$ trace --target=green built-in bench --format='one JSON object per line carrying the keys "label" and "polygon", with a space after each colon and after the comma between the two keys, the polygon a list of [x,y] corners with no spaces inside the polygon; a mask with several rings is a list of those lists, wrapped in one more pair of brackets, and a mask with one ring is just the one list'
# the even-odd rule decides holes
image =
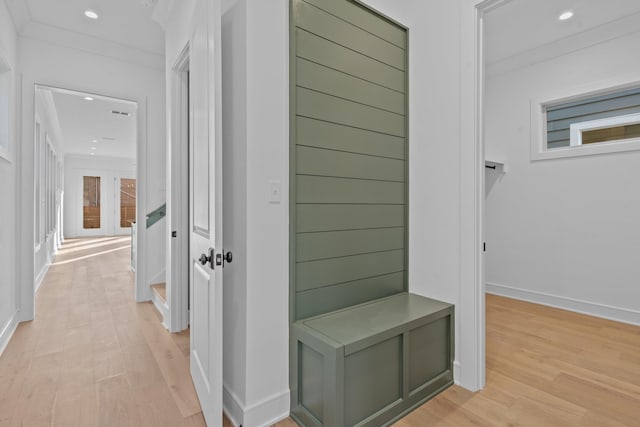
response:
{"label": "green built-in bench", "polygon": [[301,424],[307,426],[379,426],[388,424],[425,401],[453,383],[453,349],[454,307],[450,304],[408,293],[402,293],[392,296],[295,322],[291,333],[297,350],[292,352],[294,366],[299,366],[291,384],[297,385],[297,390],[292,390],[292,416]]}

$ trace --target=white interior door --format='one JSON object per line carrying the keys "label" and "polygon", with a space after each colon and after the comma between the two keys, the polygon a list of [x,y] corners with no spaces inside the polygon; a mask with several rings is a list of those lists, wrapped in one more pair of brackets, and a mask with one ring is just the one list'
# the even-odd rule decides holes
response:
{"label": "white interior door", "polygon": [[190,45],[190,164],[190,250],[189,260],[190,268],[190,332],[191,342],[190,362],[191,373],[207,425],[213,427],[222,425],[222,261],[222,187],[220,113],[220,13],[217,1],[200,1],[199,17]]}

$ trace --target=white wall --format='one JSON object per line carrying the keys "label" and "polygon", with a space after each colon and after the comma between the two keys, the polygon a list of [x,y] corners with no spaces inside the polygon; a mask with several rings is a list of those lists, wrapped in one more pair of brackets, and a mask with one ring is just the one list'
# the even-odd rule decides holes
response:
{"label": "white wall", "polygon": [[16,107],[17,81],[15,69],[16,63],[16,32],[4,0],[0,0],[0,50],[13,67],[12,81],[14,90],[9,110],[11,127],[10,140],[13,150],[11,162],[0,157],[0,221],[0,282],[0,354],[4,347],[15,326],[16,312],[18,308],[16,278],[16,255],[15,250],[18,234],[16,229],[17,179],[16,155],[17,143],[17,111]]}
{"label": "white wall", "polygon": [[530,98],[550,97],[577,88],[598,85],[606,87],[608,81],[616,81],[635,73],[635,79],[639,81],[640,57],[632,54],[640,42],[640,32],[488,79],[486,86],[486,146],[488,158],[505,158],[508,164],[508,173],[498,180],[495,172],[488,172],[486,205],[487,271],[488,291],[640,324],[640,228],[637,223],[640,216],[640,152],[632,152],[530,162]]}
{"label": "white wall", "polygon": [[[34,39],[20,37],[18,43],[18,63],[23,76],[22,87],[22,149],[23,167],[21,173],[21,187],[24,195],[33,192],[33,165],[28,159],[33,158],[33,141],[34,87],[36,83],[135,101],[138,105],[138,116],[143,117],[143,126],[138,128],[139,139],[148,141],[147,151],[139,150],[138,170],[147,185],[146,192],[139,178],[138,183],[142,195],[137,202],[147,213],[165,203],[165,107],[164,70],[150,68]],[[33,242],[33,198],[26,197],[22,200],[20,208],[23,220],[21,228],[21,242],[25,242],[20,249],[22,283],[26,286],[22,296],[21,319],[26,320],[33,317],[33,300],[30,296],[29,283],[34,274],[29,255],[32,246],[26,242]],[[138,264],[138,273],[150,280],[163,274],[164,264],[165,226],[158,225],[147,232],[140,228],[139,234],[148,249],[144,258]],[[150,300],[151,294],[148,286],[139,286],[138,300]]]}
{"label": "white wall", "polygon": [[[120,191],[119,178],[135,178],[136,168],[136,159],[131,159],[94,156],[66,156],[64,170],[65,175],[64,186],[64,237],[68,238],[92,235],[102,235],[129,234],[130,229],[120,230],[119,225],[119,218],[116,214],[119,209],[115,194]],[[84,230],[82,213],[83,199],[83,176],[101,176],[101,228],[97,230]]]}

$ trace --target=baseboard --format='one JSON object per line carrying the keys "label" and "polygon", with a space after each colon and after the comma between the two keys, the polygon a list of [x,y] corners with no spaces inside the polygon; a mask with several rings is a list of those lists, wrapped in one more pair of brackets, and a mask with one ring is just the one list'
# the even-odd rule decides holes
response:
{"label": "baseboard", "polygon": [[17,314],[19,313],[15,312],[0,333],[0,357],[3,353],[16,330],[18,325]]}
{"label": "baseboard", "polygon": [[225,414],[229,419],[234,426],[238,427],[242,425],[243,421],[243,413],[244,415],[243,405],[238,397],[232,391],[231,392],[225,384],[223,387],[223,410]]}
{"label": "baseboard", "polygon": [[151,300],[158,311],[160,313],[163,320],[162,321],[163,326],[168,330],[167,323],[166,319],[168,319],[169,308],[163,300],[154,292],[152,292],[152,296]]}
{"label": "baseboard", "polygon": [[35,280],[34,287],[34,292],[37,293],[44,279],[44,278],[49,270],[51,263],[47,262],[38,275]]}
{"label": "baseboard", "polygon": [[223,388],[223,408],[225,413],[231,422],[237,427],[265,427],[270,426],[288,417],[290,405],[290,391],[286,390],[278,394],[272,396],[262,401],[247,407],[242,404],[237,396],[225,385]]}
{"label": "baseboard", "polygon": [[486,283],[486,292],[492,294],[525,301],[575,312],[616,321],[640,326],[640,311],[637,311],[570,298],[539,292],[521,289],[508,286],[490,283]]}
{"label": "baseboard", "polygon": [[453,372],[454,384],[459,385],[460,385],[460,364],[459,362],[454,360],[453,365]]}

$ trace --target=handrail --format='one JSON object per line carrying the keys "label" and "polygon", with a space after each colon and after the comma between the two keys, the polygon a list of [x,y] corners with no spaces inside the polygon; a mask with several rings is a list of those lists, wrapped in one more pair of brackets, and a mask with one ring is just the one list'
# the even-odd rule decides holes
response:
{"label": "handrail", "polygon": [[166,203],[161,206],[150,213],[146,215],[146,226],[147,230],[149,228],[156,223],[166,216]]}

